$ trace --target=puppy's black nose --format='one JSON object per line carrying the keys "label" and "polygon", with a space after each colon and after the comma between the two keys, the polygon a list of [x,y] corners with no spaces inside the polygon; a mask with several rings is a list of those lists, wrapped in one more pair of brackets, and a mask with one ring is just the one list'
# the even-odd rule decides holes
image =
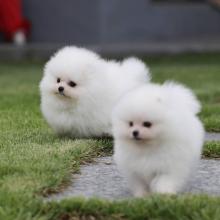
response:
{"label": "puppy's black nose", "polygon": [[64,87],[60,86],[58,89],[59,92],[63,92],[64,91]]}
{"label": "puppy's black nose", "polygon": [[136,129],[134,132],[133,130],[133,135],[134,137],[138,137],[139,135],[139,133]]}

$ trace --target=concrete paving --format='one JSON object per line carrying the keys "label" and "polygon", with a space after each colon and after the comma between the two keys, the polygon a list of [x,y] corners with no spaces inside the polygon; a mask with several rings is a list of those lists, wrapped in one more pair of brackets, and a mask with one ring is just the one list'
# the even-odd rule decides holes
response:
{"label": "concrete paving", "polygon": [[[72,177],[72,184],[64,191],[57,194],[52,195],[49,199],[54,199],[59,200],[65,198],[76,196],[82,196],[88,198],[93,197],[97,197],[109,199],[122,199],[132,197],[132,196],[127,186],[127,182],[118,171],[112,157],[105,157],[96,159],[94,163],[86,165],[81,166],[80,174],[74,174]],[[202,159],[199,165],[198,169],[196,173],[192,178],[184,192],[191,193],[203,193],[211,195],[220,195],[220,160]],[[216,133],[207,133],[205,137],[206,141],[216,140],[220,140],[220,134]]]}
{"label": "concrete paving", "polygon": [[[116,166],[111,157],[104,157],[96,160],[96,163],[85,165],[81,167],[81,174],[73,175],[72,182],[74,183],[65,190],[65,191],[52,196],[51,199],[55,199],[59,200],[65,198],[76,196],[82,196],[88,198],[92,197],[96,197],[108,199],[122,199],[132,197],[132,196],[127,186],[127,182],[118,171]],[[188,186],[184,191],[188,193],[203,193],[213,195],[220,195],[220,160],[210,160],[202,159],[197,172],[193,177]]]}
{"label": "concrete paving", "polygon": [[220,141],[220,133],[206,133],[205,138],[206,141]]}

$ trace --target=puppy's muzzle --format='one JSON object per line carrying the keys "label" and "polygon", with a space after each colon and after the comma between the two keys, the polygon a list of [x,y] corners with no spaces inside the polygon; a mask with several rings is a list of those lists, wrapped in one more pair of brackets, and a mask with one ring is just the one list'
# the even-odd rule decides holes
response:
{"label": "puppy's muzzle", "polygon": [[142,140],[142,137],[141,139],[140,134],[138,130],[136,130],[132,132],[133,139],[138,141]]}
{"label": "puppy's muzzle", "polygon": [[64,91],[64,87],[60,86],[61,87],[58,87],[59,94],[60,92],[62,94]]}
{"label": "puppy's muzzle", "polygon": [[134,132],[132,133],[134,138],[138,138],[139,134],[139,131],[135,130],[136,131],[132,131]]}
{"label": "puppy's muzzle", "polygon": [[58,91],[61,92],[65,91],[64,90],[64,87],[60,86],[59,88],[58,86]]}

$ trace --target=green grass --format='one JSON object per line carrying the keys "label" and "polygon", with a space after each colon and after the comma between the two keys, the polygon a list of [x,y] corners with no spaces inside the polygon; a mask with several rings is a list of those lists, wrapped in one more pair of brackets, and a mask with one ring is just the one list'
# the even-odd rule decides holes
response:
{"label": "green grass", "polygon": [[56,210],[51,217],[54,219],[71,219],[74,215],[74,219],[103,219],[107,220],[114,219],[118,220],[127,219],[142,220],[149,219],[153,219],[174,220],[181,219],[200,220],[204,219],[205,220],[219,220],[220,212],[219,208],[220,202],[220,198],[213,198],[202,195],[196,196],[189,195],[181,196],[163,196],[155,195],[149,197],[145,199],[138,199],[128,200],[113,202],[105,201],[94,199],[86,200],[82,199],[78,199],[66,200],[59,204],[55,203],[51,204],[48,207],[47,211]]}
{"label": "green grass", "polygon": [[[6,220],[45,219],[69,219],[75,215],[74,219],[84,218],[92,219],[96,218],[113,219],[178,219],[219,219],[219,212],[220,198],[214,198],[202,196],[155,196],[140,200],[133,200],[118,202],[111,202],[96,200],[75,199],[63,201],[59,203],[44,203],[42,196],[63,189],[68,183],[71,172],[78,172],[80,164],[91,162],[92,158],[111,153],[112,149],[112,141],[99,139],[73,140],[66,138],[59,138],[55,136],[42,117],[39,108],[39,98],[38,85],[41,75],[43,64],[30,62],[14,63],[0,63],[0,180],[0,219]],[[167,79],[178,80],[193,88],[203,104],[203,110],[200,116],[208,131],[220,131],[220,62],[220,55],[210,55],[170,57],[152,58],[147,59],[153,73],[153,81],[161,82]],[[220,157],[220,142],[210,142],[205,145],[203,156],[210,157]]]}
{"label": "green grass", "polygon": [[220,158],[220,142],[218,141],[209,141],[211,142],[206,142],[204,146],[203,155],[204,157],[211,158]]}

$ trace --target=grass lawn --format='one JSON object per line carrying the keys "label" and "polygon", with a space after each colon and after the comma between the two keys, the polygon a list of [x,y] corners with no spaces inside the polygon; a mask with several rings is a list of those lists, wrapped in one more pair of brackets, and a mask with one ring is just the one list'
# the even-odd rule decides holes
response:
{"label": "grass lawn", "polygon": [[[220,203],[220,198],[213,198],[201,195],[195,196],[190,195],[180,196],[163,196],[155,195],[145,199],[137,199],[118,202],[110,202],[93,199],[87,200],[77,198],[60,202],[47,203],[43,202],[43,195],[60,190],[68,184],[70,174],[79,170],[80,164],[92,161],[94,157],[111,153],[112,149],[112,141],[91,139],[71,140],[67,138],[60,139],[54,135],[43,119],[39,110],[39,99],[38,84],[42,73],[43,63],[21,62],[23,63],[0,63],[0,190],[0,220],[51,219],[109,219],[179,219],[208,219],[212,220],[219,219],[220,213],[219,207]],[[207,131],[213,131],[220,132],[220,54],[198,55],[193,55],[173,57],[145,58],[152,69],[153,81],[161,82],[167,79],[173,79],[184,83],[194,89],[203,105],[203,110],[200,116],[205,125]],[[220,157],[220,142],[210,142],[205,145],[203,155],[207,157]]]}

